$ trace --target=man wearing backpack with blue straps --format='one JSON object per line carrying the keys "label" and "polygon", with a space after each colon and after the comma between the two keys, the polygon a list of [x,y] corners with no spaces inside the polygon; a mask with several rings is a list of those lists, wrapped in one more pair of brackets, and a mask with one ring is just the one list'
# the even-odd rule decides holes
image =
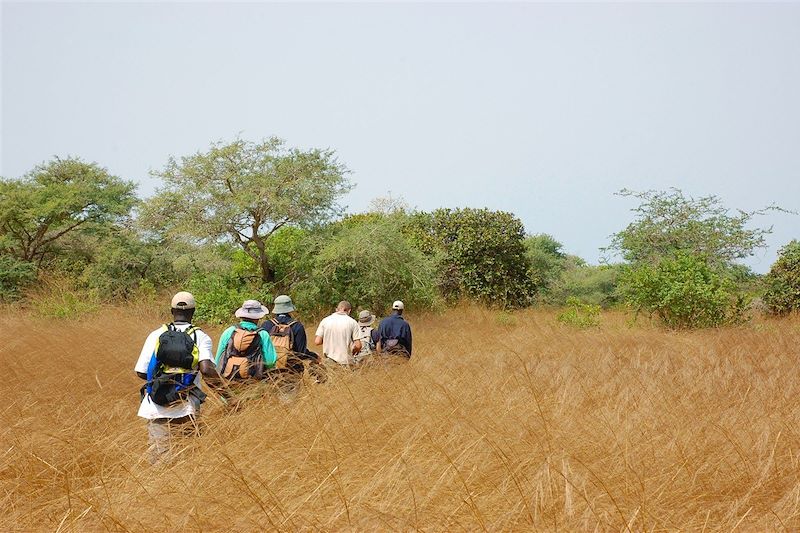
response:
{"label": "man wearing backpack with blue straps", "polygon": [[230,394],[217,372],[212,353],[212,340],[207,334],[191,323],[196,305],[193,295],[187,292],[179,292],[172,298],[171,307],[173,321],[150,333],[145,342],[135,367],[136,374],[145,381],[138,416],[148,420],[149,450],[151,464],[168,459],[173,435],[183,435],[197,431],[196,417],[206,395],[201,388],[201,379],[225,398],[230,398]]}

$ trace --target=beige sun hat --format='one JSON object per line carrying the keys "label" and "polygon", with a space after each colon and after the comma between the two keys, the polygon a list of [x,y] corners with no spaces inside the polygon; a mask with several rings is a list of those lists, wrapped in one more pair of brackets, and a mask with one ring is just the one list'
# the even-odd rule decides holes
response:
{"label": "beige sun hat", "polygon": [[174,295],[171,301],[171,309],[179,309],[183,310],[188,309],[195,309],[196,303],[194,296],[190,293],[185,291],[181,291]]}
{"label": "beige sun hat", "polygon": [[268,308],[264,306],[257,300],[246,300],[239,309],[236,310],[235,315],[238,318],[243,318],[259,320],[268,314],[269,312]]}
{"label": "beige sun hat", "polygon": [[368,310],[362,310],[358,316],[358,321],[359,325],[366,326],[372,325],[375,321],[375,316]]}

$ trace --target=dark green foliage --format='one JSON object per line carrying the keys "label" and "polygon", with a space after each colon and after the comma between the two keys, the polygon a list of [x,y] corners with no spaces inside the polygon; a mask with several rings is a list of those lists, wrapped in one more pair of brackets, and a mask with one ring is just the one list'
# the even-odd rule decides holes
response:
{"label": "dark green foliage", "polygon": [[404,215],[350,217],[328,229],[319,244],[319,252],[314,261],[311,277],[299,285],[294,296],[297,303],[306,310],[317,312],[334,308],[338,300],[347,299],[357,307],[366,308],[380,314],[386,313],[395,299],[402,299],[408,307],[417,309],[430,308],[437,298],[435,284],[435,261],[416,249],[402,230]]}
{"label": "dark green foliage", "polygon": [[272,301],[273,296],[264,289],[257,289],[235,276],[218,274],[200,274],[190,279],[188,283],[181,286],[181,290],[187,290],[195,296],[197,304],[194,320],[199,323],[216,324],[227,324],[236,321],[234,313],[246,299],[256,299],[267,305]]}
{"label": "dark green foliage", "polygon": [[640,262],[626,268],[621,281],[628,301],[637,312],[643,311],[656,316],[669,328],[680,328],[710,327],[741,322],[745,317],[746,301],[737,291],[734,282],[711,267],[707,258],[679,251],[672,257],[666,257],[656,263]]}
{"label": "dark green foliage", "polygon": [[537,288],[531,274],[531,263],[526,253],[524,228],[520,220],[510,213],[480,209],[439,209],[430,213],[416,213],[412,215],[407,230],[416,244],[425,254],[438,259],[439,287],[442,295],[449,300],[464,298],[474,299],[493,306],[506,307],[521,307],[529,304]]}
{"label": "dark green foliage", "polygon": [[24,261],[10,255],[2,254],[0,257],[0,301],[11,301],[20,297],[23,289],[35,280],[36,267],[33,263]]}
{"label": "dark green foliage", "polygon": [[772,266],[765,279],[766,289],[763,299],[769,311],[774,314],[780,315],[800,311],[800,242],[793,240],[781,249],[777,260]]}

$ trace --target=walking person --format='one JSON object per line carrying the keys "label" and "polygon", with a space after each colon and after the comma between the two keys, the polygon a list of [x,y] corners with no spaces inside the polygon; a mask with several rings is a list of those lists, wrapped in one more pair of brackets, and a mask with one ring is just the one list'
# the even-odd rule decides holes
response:
{"label": "walking person", "polygon": [[[201,386],[201,379],[225,398],[230,400],[230,393],[220,378],[213,361],[211,337],[191,323],[197,303],[189,292],[178,292],[171,300],[172,321],[151,332],[146,339],[135,366],[135,373],[146,382],[141,391],[142,397],[137,416],[147,420],[149,447],[148,451],[151,464],[168,460],[171,453],[172,437],[196,433],[198,429],[196,418],[206,395]],[[231,401],[229,405],[234,406],[235,402]]]}
{"label": "walking person", "polygon": [[373,328],[376,318],[369,310],[362,310],[359,314],[358,322],[359,330],[359,337],[362,347],[360,351],[354,356],[355,363],[359,364],[366,358],[375,352],[378,339],[377,330]]}
{"label": "walking person", "polygon": [[314,362],[319,362],[319,355],[308,348],[306,331],[303,323],[294,316],[296,309],[289,295],[279,295],[273,302],[273,318],[263,323],[262,328],[269,332],[275,346],[279,361],[286,358],[288,367],[300,372],[303,370],[302,360]]}
{"label": "walking person", "polygon": [[398,300],[393,303],[392,308],[392,314],[382,320],[379,326],[377,334],[378,340],[378,351],[383,354],[402,355],[410,358],[412,353],[412,335],[410,326],[403,316],[404,310],[404,306],[403,302]]}
{"label": "walking person", "polygon": [[358,323],[349,315],[353,308],[348,301],[344,300],[339,303],[335,312],[322,320],[317,329],[314,342],[319,346],[323,346],[323,363],[328,366],[334,367],[347,367],[354,362],[354,355],[361,351],[360,330]]}
{"label": "walking person", "polygon": [[216,353],[216,366],[222,377],[228,380],[238,381],[259,380],[263,378],[267,370],[275,367],[277,362],[277,354],[268,332],[258,326],[258,321],[268,314],[268,309],[256,300],[246,300],[235,313],[240,322],[229,327],[222,333]]}

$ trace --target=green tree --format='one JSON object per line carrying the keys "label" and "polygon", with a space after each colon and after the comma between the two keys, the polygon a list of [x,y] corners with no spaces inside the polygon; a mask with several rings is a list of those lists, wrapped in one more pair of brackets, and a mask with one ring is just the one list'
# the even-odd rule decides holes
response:
{"label": "green tree", "polygon": [[606,250],[620,253],[625,260],[632,263],[644,261],[653,263],[664,257],[672,256],[676,253],[683,252],[705,257],[711,264],[727,266],[737,260],[751,256],[755,250],[765,246],[765,236],[771,233],[771,228],[747,228],[755,217],[771,210],[780,210],[774,206],[750,212],[740,210],[733,214],[722,205],[720,198],[714,195],[697,198],[687,197],[678,188],[667,191],[652,191],[638,192],[623,190],[618,195],[639,199],[640,203],[633,211],[636,215],[636,219],[624,229],[613,236],[611,244]]}
{"label": "green tree", "polygon": [[771,206],[763,210],[730,212],[715,195],[697,199],[685,196],[678,188],[669,191],[623,192],[619,194],[640,199],[640,205],[634,209],[636,219],[613,237],[611,245],[607,250],[618,252],[629,264],[619,283],[628,303],[638,310],[645,310],[658,316],[669,327],[707,327],[740,320],[743,314],[747,285],[752,284],[749,269],[735,261],[751,256],[756,249],[765,246],[765,237],[772,229],[748,227],[756,216],[779,208]]}
{"label": "green tree", "polygon": [[535,292],[536,285],[531,274],[531,264],[525,249],[525,232],[522,222],[511,213],[481,209],[439,209],[429,213],[416,213],[412,215],[406,231],[412,236],[417,247],[430,256],[438,258],[439,287],[445,297],[452,300],[463,297],[470,298],[501,307],[521,307],[529,304]]}
{"label": "green tree", "polygon": [[765,278],[766,290],[763,300],[771,313],[781,315],[800,310],[800,242],[793,240],[781,249],[777,260],[773,265]]}
{"label": "green tree", "polygon": [[77,158],[56,159],[42,164],[20,179],[0,179],[0,252],[11,255],[25,262],[34,263],[38,266],[54,255],[57,245],[67,237],[83,232],[87,232],[109,223],[114,223],[129,215],[136,202],[135,185],[110,174],[107,170],[94,163],[86,163]]}
{"label": "green tree", "polygon": [[336,201],[352,187],[346,176],[348,170],[337,161],[333,151],[314,149],[306,151],[285,148],[285,142],[274,137],[257,143],[239,139],[227,144],[216,143],[207,151],[176,159],[171,157],[165,167],[153,175],[163,180],[164,185],[144,207],[142,219],[150,228],[207,242],[230,241],[239,246],[258,266],[262,282],[271,283],[276,280],[275,265],[270,255],[268,243],[276,232],[286,226],[308,227],[325,222],[341,211]]}

